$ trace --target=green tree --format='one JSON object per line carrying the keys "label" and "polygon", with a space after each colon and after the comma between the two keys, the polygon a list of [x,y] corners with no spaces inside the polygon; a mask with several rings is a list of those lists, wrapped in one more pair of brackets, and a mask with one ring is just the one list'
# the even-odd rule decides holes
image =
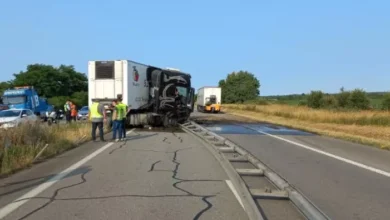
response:
{"label": "green tree", "polygon": [[66,96],[57,96],[55,97],[49,98],[48,101],[51,105],[55,106],[55,108],[59,109],[63,109],[65,102],[70,98]]}
{"label": "green tree", "polygon": [[76,92],[71,95],[70,100],[73,102],[80,108],[83,106],[88,105],[88,92],[84,91],[80,91],[82,92]]}
{"label": "green tree", "polygon": [[338,105],[338,101],[335,96],[331,95],[326,95],[322,97],[321,102],[321,107],[326,108],[336,108]]}
{"label": "green tree", "polygon": [[322,91],[310,91],[312,92],[308,95],[307,102],[308,106],[312,108],[321,108],[323,103],[322,98],[323,100],[324,95]]}
{"label": "green tree", "polygon": [[384,110],[388,110],[389,112],[390,108],[390,93],[387,93],[384,97],[383,101],[382,102],[382,107]]}
{"label": "green tree", "polygon": [[27,70],[14,75],[15,79],[11,83],[16,86],[23,86],[27,85],[34,86],[40,96],[48,98],[59,96],[71,96],[73,93],[81,91],[87,91],[88,87],[88,82],[87,77],[83,74],[76,71],[73,66],[62,65],[57,68],[50,65],[40,64],[33,64],[27,66]]}
{"label": "green tree", "polygon": [[2,95],[6,89],[10,88],[11,86],[12,85],[8,82],[0,82],[0,104],[2,104]]}
{"label": "green tree", "polygon": [[351,93],[347,91],[344,90],[344,87],[342,87],[339,94],[337,94],[336,99],[337,97],[338,106],[342,108],[346,108],[346,107],[350,106],[350,101]]}
{"label": "green tree", "polygon": [[307,106],[307,100],[300,100],[298,104],[298,106]]}
{"label": "green tree", "polygon": [[2,93],[7,89],[11,87],[11,84],[8,82],[0,82],[0,94],[4,94]]}
{"label": "green tree", "polygon": [[361,89],[356,89],[352,91],[350,97],[350,107],[356,109],[365,110],[370,108],[370,101],[365,91]]}
{"label": "green tree", "polygon": [[221,87],[222,93],[222,99],[223,103],[242,103],[248,100],[253,100],[257,99],[260,93],[259,89],[260,85],[259,81],[253,74],[246,71],[238,71],[240,72],[235,72],[228,74],[227,79],[219,81],[219,87]]}
{"label": "green tree", "polygon": [[80,91],[82,92],[77,92],[73,93],[70,97],[68,96],[59,96],[53,97],[48,99],[48,102],[52,105],[53,105],[57,108],[62,109],[65,102],[68,100],[72,101],[78,108],[81,108],[83,106],[88,105],[88,92],[84,91]]}

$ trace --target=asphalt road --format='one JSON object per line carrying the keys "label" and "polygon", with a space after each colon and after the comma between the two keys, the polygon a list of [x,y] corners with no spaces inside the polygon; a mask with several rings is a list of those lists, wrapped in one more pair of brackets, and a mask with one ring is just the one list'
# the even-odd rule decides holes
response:
{"label": "asphalt road", "polygon": [[[195,113],[193,119],[215,118],[215,122],[209,122],[209,129],[227,138],[248,150],[298,189],[331,218],[344,220],[351,219],[381,219],[386,220],[390,219],[390,152],[367,146],[320,136],[279,126],[263,123],[251,123],[247,122],[239,124],[234,124],[242,119],[225,114],[215,115]],[[225,123],[220,121],[230,121]]]}
{"label": "asphalt road", "polygon": [[5,219],[57,219],[159,219],[247,219],[247,215],[229,187],[227,176],[220,165],[204,146],[194,138],[185,133],[177,132],[166,132],[150,130],[136,130],[129,135],[129,140],[121,143],[88,143],[80,147],[4,179],[0,179],[0,215],[6,213]]}

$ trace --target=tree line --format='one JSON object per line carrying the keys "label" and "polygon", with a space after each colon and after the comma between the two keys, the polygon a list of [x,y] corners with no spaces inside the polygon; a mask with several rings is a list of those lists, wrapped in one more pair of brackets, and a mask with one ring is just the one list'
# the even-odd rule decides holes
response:
{"label": "tree line", "polygon": [[27,69],[18,73],[13,74],[13,78],[9,81],[0,83],[0,95],[7,89],[17,86],[34,86],[35,89],[40,97],[47,98],[49,103],[57,108],[62,108],[65,102],[69,99],[75,103],[76,105],[80,107],[88,104],[88,79],[85,74],[75,70],[74,66],[70,65],[60,65],[58,68],[51,65],[39,64],[32,64],[27,66]]}
{"label": "tree line", "polygon": [[275,101],[279,102],[296,100],[299,105],[304,105],[316,109],[320,108],[333,109],[344,109],[367,110],[373,108],[373,100],[378,101],[379,109],[390,110],[390,93],[383,93],[379,92],[373,93],[368,93],[361,89],[355,89],[351,91],[347,91],[343,88],[341,88],[339,93],[334,94],[330,94],[319,91],[311,91],[310,94],[295,94],[283,96],[276,96],[260,97],[260,82],[253,74],[247,71],[240,71],[238,72],[233,72],[227,75],[226,79],[220,80],[218,84],[222,91],[222,102],[228,104],[241,104],[245,103],[258,104],[268,104]]}
{"label": "tree line", "polygon": [[[381,100],[381,109],[390,110],[390,94],[378,93],[372,93],[368,94],[364,90],[358,89],[346,92],[343,87],[338,94],[328,94],[321,91],[313,91],[309,94],[296,94],[284,96],[269,96],[265,99],[260,97],[260,83],[254,74],[247,71],[239,70],[241,71],[229,73],[225,79],[220,80],[218,84],[222,91],[222,103],[242,103],[267,104],[274,99],[279,101],[290,100],[298,100],[299,105],[305,105],[312,108],[332,108],[355,109],[364,110],[372,108],[372,100],[376,98]],[[58,108],[61,108],[68,98],[80,107],[88,104],[88,79],[86,74],[76,71],[73,65],[61,65],[57,67],[51,65],[39,64],[32,64],[27,66],[26,70],[13,74],[13,79],[6,82],[0,82],[0,95],[7,89],[16,86],[24,86],[29,85],[34,87],[40,96],[48,99],[48,102]]]}
{"label": "tree line", "polygon": [[[361,89],[355,89],[351,91],[347,91],[341,88],[339,93],[335,94],[326,94],[321,91],[313,91],[308,95],[306,100],[301,100],[299,104],[302,105],[306,105],[312,108],[344,109],[365,110],[374,109],[372,101],[373,99],[369,97],[368,93]],[[380,97],[379,109],[386,110],[390,110],[390,93],[386,93],[379,97]]]}

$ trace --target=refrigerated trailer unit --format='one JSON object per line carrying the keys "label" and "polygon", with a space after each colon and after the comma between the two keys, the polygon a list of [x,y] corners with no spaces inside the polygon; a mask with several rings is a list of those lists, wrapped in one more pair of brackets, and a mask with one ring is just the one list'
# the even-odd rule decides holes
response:
{"label": "refrigerated trailer unit", "polygon": [[[185,122],[189,117],[194,108],[194,90],[191,86],[191,75],[176,69],[165,69],[143,64],[129,60],[113,60],[109,61],[89,61],[88,68],[89,91],[88,93],[90,107],[94,101],[104,104],[108,112],[112,101],[118,98],[122,98],[124,104],[128,105],[131,109],[127,116],[127,124],[130,125],[175,126],[179,123]],[[178,90],[179,96],[174,92]]]}
{"label": "refrigerated trailer unit", "polygon": [[197,103],[197,110],[200,112],[211,112],[216,113],[220,112],[221,108],[221,89],[222,88],[218,87],[206,86],[208,87],[203,87],[199,89],[198,88]]}

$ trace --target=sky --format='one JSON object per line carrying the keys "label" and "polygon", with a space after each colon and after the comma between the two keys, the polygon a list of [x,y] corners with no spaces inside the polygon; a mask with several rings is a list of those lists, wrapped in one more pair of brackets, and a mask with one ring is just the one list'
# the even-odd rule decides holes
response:
{"label": "sky", "polygon": [[312,90],[321,90],[325,92],[337,92],[343,86],[347,89],[361,88],[367,91],[390,91],[390,1],[380,0],[328,0],[324,1],[302,0],[244,0],[240,1],[226,0],[213,0],[181,1],[177,0],[151,1],[113,0],[109,1],[91,0],[21,0],[19,1],[3,1],[0,10],[0,81],[6,81],[13,78],[12,74],[25,70],[28,64],[39,63],[48,64],[57,66],[61,64],[74,65],[78,71],[86,73],[88,60],[105,60],[126,59],[160,67],[173,67],[192,74],[194,88],[218,85],[219,80],[224,78],[233,71],[245,70],[254,74],[260,82],[260,95],[276,95],[296,93],[306,93]]}

